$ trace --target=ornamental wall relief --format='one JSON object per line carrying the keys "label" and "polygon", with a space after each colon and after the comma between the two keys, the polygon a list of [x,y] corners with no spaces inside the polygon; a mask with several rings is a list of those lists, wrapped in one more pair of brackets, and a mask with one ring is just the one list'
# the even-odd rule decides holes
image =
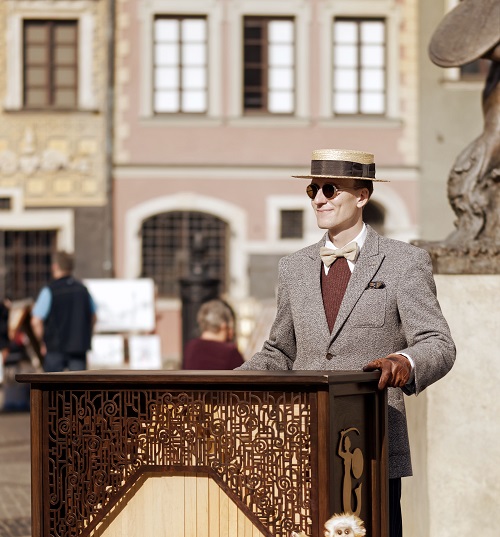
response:
{"label": "ornamental wall relief", "polygon": [[56,123],[51,121],[19,126],[9,130],[9,135],[0,132],[0,188],[22,188],[26,206],[76,206],[103,205],[106,201],[105,187],[106,183],[106,167],[104,143],[102,137],[102,129],[89,122],[73,122],[69,120]]}
{"label": "ornamental wall relief", "polygon": [[[26,127],[17,151],[10,149],[6,143],[0,143],[0,175],[9,176],[19,173],[27,177],[32,176],[38,172],[54,173],[71,171],[86,176],[92,173],[94,166],[94,157],[97,147],[96,140],[86,139],[70,143],[68,139],[56,138],[47,141],[45,147],[39,148],[36,143],[35,130],[31,127]],[[72,152],[71,145],[76,146]]]}

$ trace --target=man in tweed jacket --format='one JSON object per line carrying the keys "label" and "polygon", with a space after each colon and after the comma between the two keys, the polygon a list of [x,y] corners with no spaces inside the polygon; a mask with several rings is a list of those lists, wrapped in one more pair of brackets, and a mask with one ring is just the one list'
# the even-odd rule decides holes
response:
{"label": "man in tweed jacket", "polygon": [[[455,360],[455,348],[449,329],[438,304],[430,259],[426,251],[405,243],[383,237],[362,222],[362,212],[373,190],[373,181],[377,182],[373,155],[351,150],[318,150],[313,152],[311,175],[297,176],[312,180],[307,189],[319,227],[328,230],[320,242],[281,259],[279,266],[277,314],[268,339],[260,350],[239,369],[266,370],[382,370],[379,388],[388,387],[389,417],[390,537],[402,536],[400,501],[401,477],[412,475],[409,444],[403,394],[417,394],[449,372]],[[327,305],[327,272],[340,265],[339,259],[348,267],[345,294],[339,298],[338,312],[331,314],[331,306]],[[339,250],[347,245],[353,246],[351,255]],[[353,259],[345,261],[344,255]]]}

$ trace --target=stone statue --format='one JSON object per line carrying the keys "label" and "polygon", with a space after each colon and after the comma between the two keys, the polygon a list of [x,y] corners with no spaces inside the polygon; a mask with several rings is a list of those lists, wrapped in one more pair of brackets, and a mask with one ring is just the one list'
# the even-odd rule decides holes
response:
{"label": "stone statue", "polygon": [[484,119],[484,131],[456,159],[448,179],[448,198],[456,215],[455,230],[443,243],[419,243],[431,253],[436,272],[461,273],[500,273],[500,0],[464,0],[445,16],[432,36],[429,48],[430,59],[436,64],[443,67],[459,67],[480,58],[491,59],[491,65],[482,96],[482,104]]}

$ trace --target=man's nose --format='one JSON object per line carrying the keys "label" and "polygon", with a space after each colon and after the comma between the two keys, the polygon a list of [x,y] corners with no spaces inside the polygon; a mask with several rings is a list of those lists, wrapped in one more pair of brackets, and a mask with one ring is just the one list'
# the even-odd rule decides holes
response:
{"label": "man's nose", "polygon": [[315,204],[324,204],[328,202],[328,198],[326,198],[323,192],[322,188],[323,187],[319,188],[313,201],[314,201]]}

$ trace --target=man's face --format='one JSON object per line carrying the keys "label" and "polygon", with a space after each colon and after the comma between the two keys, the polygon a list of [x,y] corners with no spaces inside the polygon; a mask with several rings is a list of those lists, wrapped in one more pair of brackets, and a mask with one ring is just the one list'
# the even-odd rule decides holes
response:
{"label": "man's face", "polygon": [[368,193],[367,189],[354,189],[354,180],[348,179],[320,179],[316,178],[311,181],[320,187],[329,182],[337,187],[339,191],[335,197],[328,199],[324,196],[323,192],[320,188],[311,203],[316,215],[318,227],[322,229],[329,229],[331,236],[336,236],[341,232],[353,227],[362,219],[362,207],[368,202]]}

